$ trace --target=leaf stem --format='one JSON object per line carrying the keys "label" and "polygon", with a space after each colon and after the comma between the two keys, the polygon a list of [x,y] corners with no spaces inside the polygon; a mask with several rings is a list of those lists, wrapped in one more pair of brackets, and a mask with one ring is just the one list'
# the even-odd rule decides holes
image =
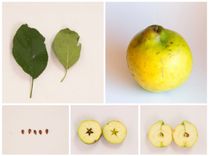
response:
{"label": "leaf stem", "polygon": [[34,79],[32,77],[32,80],[30,92],[30,98],[32,98],[33,86]]}
{"label": "leaf stem", "polygon": [[63,82],[67,74],[67,69],[65,69],[65,73],[63,78],[62,78],[60,82]]}

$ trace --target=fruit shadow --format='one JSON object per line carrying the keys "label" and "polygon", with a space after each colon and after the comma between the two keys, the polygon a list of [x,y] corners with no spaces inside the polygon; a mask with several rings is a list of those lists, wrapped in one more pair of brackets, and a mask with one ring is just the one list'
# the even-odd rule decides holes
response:
{"label": "fruit shadow", "polygon": [[[124,144],[123,143],[119,144],[112,144],[107,142],[107,140],[105,140],[105,139],[102,135],[100,139],[101,144],[109,149],[116,150],[120,148],[122,148],[120,147]],[[110,154],[112,153],[108,153],[106,154]],[[108,152],[108,151],[107,150],[107,152]]]}
{"label": "fruit shadow", "polygon": [[95,150],[98,148],[99,144],[100,141],[95,142],[97,143],[91,144],[86,144],[84,143],[80,140],[78,135],[77,134],[75,135],[74,136],[73,142],[70,143],[75,145],[72,145],[77,148],[76,150],[72,149],[70,150],[72,150],[72,154],[90,154],[94,153],[94,149]]}

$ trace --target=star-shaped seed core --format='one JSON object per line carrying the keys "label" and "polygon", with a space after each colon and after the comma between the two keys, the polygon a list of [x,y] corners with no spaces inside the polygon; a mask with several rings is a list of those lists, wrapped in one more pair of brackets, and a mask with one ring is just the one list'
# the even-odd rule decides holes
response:
{"label": "star-shaped seed core", "polygon": [[111,129],[112,135],[116,135],[117,137],[117,133],[120,131],[118,131],[114,128],[112,131]]}
{"label": "star-shaped seed core", "polygon": [[92,128],[87,128],[87,130],[86,134],[90,135],[89,136],[93,133],[94,133],[92,130]]}

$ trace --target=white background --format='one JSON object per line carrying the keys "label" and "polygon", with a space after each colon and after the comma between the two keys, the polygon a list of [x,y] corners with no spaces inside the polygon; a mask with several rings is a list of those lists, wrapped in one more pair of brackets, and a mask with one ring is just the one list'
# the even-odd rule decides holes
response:
{"label": "white background", "polygon": [[[138,152],[138,107],[136,106],[73,106],[71,109],[71,148],[72,154],[137,154]],[[82,120],[96,120],[103,126],[110,120],[118,120],[122,122],[123,122],[127,129],[127,134],[126,138],[122,144],[111,144],[106,141],[102,136],[98,142],[94,144],[88,145],[81,142],[77,134],[77,129],[79,125]]]}
{"label": "white background", "polygon": [[[4,3],[3,6],[3,101],[6,102],[102,102],[103,98],[104,62],[103,29],[103,3]],[[29,95],[31,82],[31,78],[21,68],[16,62],[12,54],[12,41],[16,31],[23,23],[27,23],[31,27],[37,28],[45,38],[45,42],[49,57],[47,66],[44,72],[34,81],[33,98],[29,100]],[[51,46],[53,40],[57,32],[65,27],[68,27],[73,30],[77,31],[80,36],[80,43],[82,44],[81,55],[77,63],[69,69],[68,74],[63,83],[59,83],[64,74],[64,68],[58,61],[53,52]]]}
{"label": "white background", "polygon": [[[206,154],[207,146],[207,121],[206,106],[194,106],[190,105],[192,106],[142,106],[141,109],[141,153],[146,154]],[[157,148],[152,145],[149,141],[147,137],[147,133],[150,126],[159,120],[163,120],[165,123],[170,125],[173,129],[184,120],[187,120],[193,123],[196,127],[198,131],[198,140],[196,144],[191,148],[181,148],[177,146],[174,142],[169,146],[165,148]]]}
{"label": "white background", "polygon": [[[4,106],[3,109],[3,153],[6,154],[68,154],[69,144],[69,121],[68,106]],[[37,130],[42,129],[42,130],[46,129],[50,129],[48,135],[43,134],[41,135],[37,134],[37,135],[32,134],[28,135],[27,134],[21,135],[21,129],[24,129],[26,131],[29,129]]]}
{"label": "white background", "polygon": [[[167,3],[144,3],[107,3],[106,6],[106,92],[107,102],[151,102],[155,103],[160,102],[206,102],[206,94],[207,85],[206,80],[207,70],[206,68],[207,64],[206,59],[207,61],[207,46],[206,9],[206,3],[173,3],[175,2]],[[193,57],[193,71],[188,81],[180,87],[172,91],[161,93],[152,93],[144,90],[135,82],[127,68],[126,55],[126,51],[131,38],[148,26],[153,24],[159,24],[166,28],[176,31],[182,35],[188,43],[192,51]]]}

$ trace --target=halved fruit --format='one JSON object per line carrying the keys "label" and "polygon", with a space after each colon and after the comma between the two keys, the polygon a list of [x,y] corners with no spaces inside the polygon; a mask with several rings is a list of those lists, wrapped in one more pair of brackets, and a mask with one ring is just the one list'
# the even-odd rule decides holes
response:
{"label": "halved fruit", "polygon": [[119,121],[113,120],[111,121],[109,121],[103,128],[103,135],[106,140],[110,143],[115,144],[119,144],[123,142],[126,137],[127,133],[127,130],[123,123]]}
{"label": "halved fruit", "polygon": [[164,123],[164,121],[160,120],[158,121],[151,126],[148,132],[148,137],[151,143],[156,147],[166,147],[171,144],[172,140],[172,130],[170,126]]}
{"label": "halved fruit", "polygon": [[93,120],[85,120],[81,122],[79,127],[78,130],[78,134],[81,141],[87,144],[92,144],[96,142],[100,139],[102,132],[100,124],[97,121]]}
{"label": "halved fruit", "polygon": [[173,137],[174,141],[178,146],[183,147],[191,147],[197,142],[198,138],[198,132],[196,127],[190,122],[185,120],[186,121],[184,121],[175,128],[173,132]]}

